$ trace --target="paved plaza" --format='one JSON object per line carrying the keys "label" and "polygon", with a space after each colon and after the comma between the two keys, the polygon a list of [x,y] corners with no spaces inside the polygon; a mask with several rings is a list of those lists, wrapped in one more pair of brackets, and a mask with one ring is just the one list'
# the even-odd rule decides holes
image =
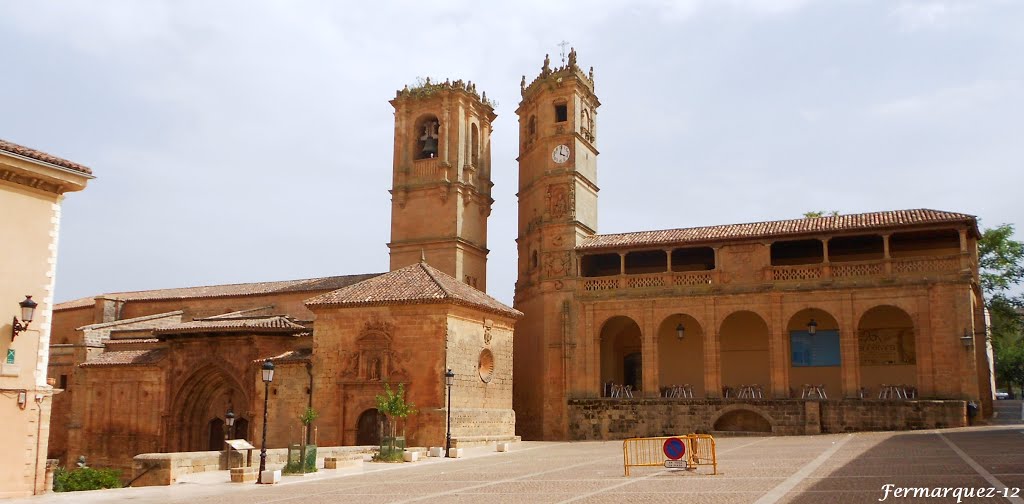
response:
{"label": "paved plaza", "polygon": [[[720,475],[714,476],[660,468],[634,468],[631,477],[623,477],[622,442],[524,442],[515,444],[511,453],[498,453],[486,448],[469,449],[465,459],[429,459],[415,463],[397,464],[366,463],[364,468],[321,472],[311,476],[287,477],[277,486],[225,483],[226,472],[206,473],[169,487],[151,487],[49,495],[14,501],[37,503],[128,502],[138,503],[179,502],[193,504],[268,503],[325,503],[354,502],[362,504],[428,502],[463,503],[626,503],[630,502],[699,503],[844,503],[877,502],[884,497],[883,486],[942,488],[968,487],[977,488],[1014,488],[1024,488],[1024,424],[1017,424],[934,431],[861,433],[794,437],[733,437],[717,439]],[[890,493],[885,502],[956,502],[956,498],[897,498]],[[1000,498],[965,498],[963,502],[1024,502],[1020,499]]]}

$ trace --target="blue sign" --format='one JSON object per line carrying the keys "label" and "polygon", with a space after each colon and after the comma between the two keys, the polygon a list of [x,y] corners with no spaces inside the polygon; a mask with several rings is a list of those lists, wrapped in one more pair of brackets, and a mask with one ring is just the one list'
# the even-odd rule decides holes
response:
{"label": "blue sign", "polygon": [[681,439],[675,437],[666,439],[663,445],[663,451],[666,457],[671,460],[678,460],[685,455],[685,445]]}

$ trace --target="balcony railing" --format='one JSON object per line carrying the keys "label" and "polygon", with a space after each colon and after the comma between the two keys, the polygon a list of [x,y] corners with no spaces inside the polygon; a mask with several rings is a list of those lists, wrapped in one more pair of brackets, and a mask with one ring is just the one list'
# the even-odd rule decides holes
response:
{"label": "balcony railing", "polygon": [[[932,273],[955,274],[972,265],[963,266],[964,257],[960,255],[902,258],[894,259],[807,265],[773,266],[766,268],[764,280],[772,282],[811,282],[823,280],[889,276],[898,275],[902,276]],[[657,288],[697,287],[718,284],[720,272],[716,270],[709,271],[671,272],[647,274],[633,274],[583,278],[583,290],[593,292],[623,289],[627,290]]]}
{"label": "balcony railing", "polygon": [[805,281],[832,278],[848,278],[882,276],[891,274],[902,275],[925,273],[955,273],[962,270],[962,255],[946,255],[941,256],[883,259],[879,260],[791,266],[773,266],[768,269],[766,279],[773,281]]}
{"label": "balcony railing", "polygon": [[621,275],[609,277],[585,278],[583,283],[585,291],[599,291],[621,289],[632,289],[687,286],[696,286],[713,284],[714,278],[714,271],[698,271],[696,272],[679,272],[632,275]]}

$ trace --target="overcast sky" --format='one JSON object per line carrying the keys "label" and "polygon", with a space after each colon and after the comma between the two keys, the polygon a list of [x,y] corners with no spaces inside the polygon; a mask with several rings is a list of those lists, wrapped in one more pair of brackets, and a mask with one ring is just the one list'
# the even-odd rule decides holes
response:
{"label": "overcast sky", "polygon": [[1,96],[0,137],[92,166],[97,177],[84,192],[69,194],[64,203],[56,297],[58,301],[107,292],[387,271],[394,91],[423,77],[471,80],[498,103],[492,149],[495,206],[490,218],[488,292],[511,305],[516,261],[517,106],[521,76],[535,77],[547,52],[557,64],[560,40],[576,47],[581,67],[594,66],[599,108],[599,232],[605,233],[794,218],[809,210],[838,210],[844,213],[925,207],[976,214],[987,225],[1014,223],[1022,240],[1024,157],[1024,1],[645,1],[389,2],[125,1],[61,2],[0,0]]}

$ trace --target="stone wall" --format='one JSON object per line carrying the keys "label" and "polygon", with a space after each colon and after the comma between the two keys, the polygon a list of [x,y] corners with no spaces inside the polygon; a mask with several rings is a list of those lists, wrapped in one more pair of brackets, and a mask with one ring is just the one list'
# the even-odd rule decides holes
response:
{"label": "stone wall", "polygon": [[964,401],[898,401],[842,400],[813,401],[803,400],[757,400],[745,401],[725,399],[690,400],[686,401],[663,399],[571,399],[568,403],[570,440],[604,440],[684,434],[694,432],[756,432],[775,435],[794,435],[873,430],[898,430],[958,427],[967,425]]}
{"label": "stone wall", "polygon": [[[201,472],[222,470],[226,467],[224,451],[202,451],[198,452],[148,453],[134,456],[131,474],[132,487],[147,486],[172,485],[182,475]],[[324,457],[353,458],[361,461],[363,455],[372,453],[375,447],[317,447],[317,467],[323,467]],[[267,449],[267,469],[281,469],[287,462],[287,448]],[[232,451],[232,466],[239,467],[244,465],[245,456],[244,452]],[[259,450],[253,450],[252,467],[259,467]]]}
{"label": "stone wall", "polygon": [[909,430],[957,427],[967,426],[966,405],[964,401],[949,400],[945,401],[933,400],[902,401],[865,400],[863,401],[822,401],[821,406],[821,424],[822,432],[835,433],[840,432],[882,430]]}

